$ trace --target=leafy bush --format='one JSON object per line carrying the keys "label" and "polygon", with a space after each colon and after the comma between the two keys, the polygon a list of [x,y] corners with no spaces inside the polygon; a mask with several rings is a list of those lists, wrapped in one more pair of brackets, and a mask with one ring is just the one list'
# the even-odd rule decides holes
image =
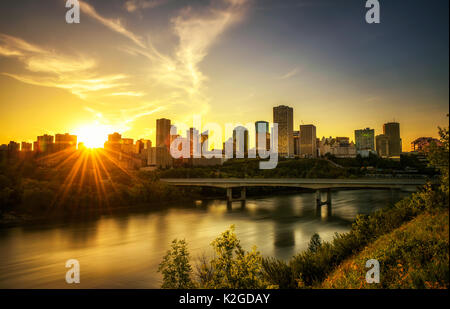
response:
{"label": "leafy bush", "polygon": [[184,288],[194,286],[198,288],[227,289],[248,289],[267,288],[268,284],[262,270],[262,257],[254,246],[251,251],[245,251],[241,246],[234,231],[234,225],[230,229],[221,234],[218,238],[211,243],[215,253],[215,257],[209,261],[206,258],[197,268],[196,281],[192,282],[193,273],[189,263],[189,254],[187,251],[185,243],[174,240],[172,244],[172,248],[164,258],[159,267],[159,271],[163,273],[163,288]]}
{"label": "leafy bush", "polygon": [[162,288],[173,289],[181,289],[192,288],[194,285],[191,278],[192,268],[189,262],[189,254],[185,240],[179,240],[175,239],[172,243],[171,250],[169,250],[163,260],[160,264],[158,271],[162,273],[163,277],[163,281]]}

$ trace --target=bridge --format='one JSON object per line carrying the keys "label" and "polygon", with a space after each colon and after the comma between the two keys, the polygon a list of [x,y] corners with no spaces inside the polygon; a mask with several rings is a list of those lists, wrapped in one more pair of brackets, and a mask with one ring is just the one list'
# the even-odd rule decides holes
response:
{"label": "bridge", "polygon": [[[238,200],[245,201],[246,197],[246,187],[295,187],[316,190],[316,205],[319,207],[325,204],[331,207],[331,189],[346,189],[350,188],[361,189],[367,188],[386,189],[399,189],[416,190],[427,183],[427,179],[423,178],[418,179],[398,178],[374,179],[363,178],[357,179],[317,179],[295,178],[278,178],[276,179],[262,178],[190,178],[182,178],[178,179],[160,179],[161,181],[174,186],[187,186],[208,187],[223,188],[227,190],[227,203]],[[233,188],[240,188],[241,192],[241,197],[233,200]],[[322,191],[327,191],[327,196],[326,202],[321,200]]]}

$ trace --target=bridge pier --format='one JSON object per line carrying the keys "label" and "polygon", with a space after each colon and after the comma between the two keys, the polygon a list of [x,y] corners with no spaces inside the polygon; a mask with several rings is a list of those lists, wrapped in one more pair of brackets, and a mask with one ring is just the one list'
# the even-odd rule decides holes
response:
{"label": "bridge pier", "polygon": [[234,201],[245,201],[246,199],[246,187],[241,187],[241,194],[240,198],[234,199],[233,200],[232,187],[230,187],[226,189],[227,191],[227,202],[230,203]]}
{"label": "bridge pier", "polygon": [[331,206],[332,202],[331,188],[328,188],[327,191],[327,197],[326,201],[322,201],[322,196],[321,198],[322,193],[320,189],[318,190],[316,190],[316,206],[319,207],[326,204],[326,205]]}
{"label": "bridge pier", "polygon": [[331,204],[332,206],[332,201],[331,188],[327,188],[329,189],[326,189],[327,193],[327,197],[326,201],[322,201],[322,193],[320,189],[316,191],[316,215],[319,217],[323,217],[322,210],[322,205],[327,205],[327,210],[325,215],[325,219],[331,217],[332,213],[332,209]]}
{"label": "bridge pier", "polygon": [[227,191],[227,197],[226,195],[227,199],[227,202],[230,203],[231,203],[233,198],[232,197],[232,189],[231,187],[226,189]]}
{"label": "bridge pier", "polygon": [[246,205],[246,187],[240,187],[241,195],[239,198],[233,199],[232,188],[233,187],[230,187],[226,189],[227,191],[227,207],[228,211],[231,211],[232,209],[232,202],[235,201],[240,201],[241,203],[241,208],[244,209]]}

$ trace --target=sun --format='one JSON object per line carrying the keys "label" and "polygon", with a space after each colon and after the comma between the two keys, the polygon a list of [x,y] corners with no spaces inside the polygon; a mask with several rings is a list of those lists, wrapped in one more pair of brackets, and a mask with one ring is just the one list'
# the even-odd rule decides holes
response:
{"label": "sun", "polygon": [[89,124],[91,125],[86,125],[79,128],[74,131],[74,134],[78,136],[78,141],[84,144],[88,148],[103,148],[105,142],[108,138],[108,134],[111,134],[112,132],[109,127],[103,125],[97,124]]}

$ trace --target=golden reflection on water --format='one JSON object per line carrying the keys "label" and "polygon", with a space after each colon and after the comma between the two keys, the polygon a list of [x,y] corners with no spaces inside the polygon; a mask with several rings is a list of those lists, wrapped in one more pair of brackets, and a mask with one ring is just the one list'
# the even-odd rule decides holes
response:
{"label": "golden reflection on water", "polygon": [[[202,253],[211,254],[210,245],[213,239],[233,224],[244,248],[250,249],[252,245],[257,245],[260,252],[266,256],[274,256],[286,260],[307,247],[310,237],[318,232],[322,239],[328,240],[332,238],[335,232],[346,232],[352,219],[358,213],[367,213],[385,205],[390,196],[389,192],[380,191],[375,197],[370,191],[343,191],[333,194],[332,214],[327,213],[327,206],[322,206],[320,218],[316,214],[314,194],[307,193],[248,200],[245,204],[234,202],[229,209],[224,201],[206,201],[182,208],[170,208],[162,210],[103,217],[94,221],[54,225],[43,227],[17,227],[0,230],[0,288],[156,288],[160,286],[161,275],[156,271],[161,260],[174,238],[187,240],[192,258],[195,262]],[[77,259],[80,263],[81,283],[69,285],[65,283],[65,262],[69,259]]]}

